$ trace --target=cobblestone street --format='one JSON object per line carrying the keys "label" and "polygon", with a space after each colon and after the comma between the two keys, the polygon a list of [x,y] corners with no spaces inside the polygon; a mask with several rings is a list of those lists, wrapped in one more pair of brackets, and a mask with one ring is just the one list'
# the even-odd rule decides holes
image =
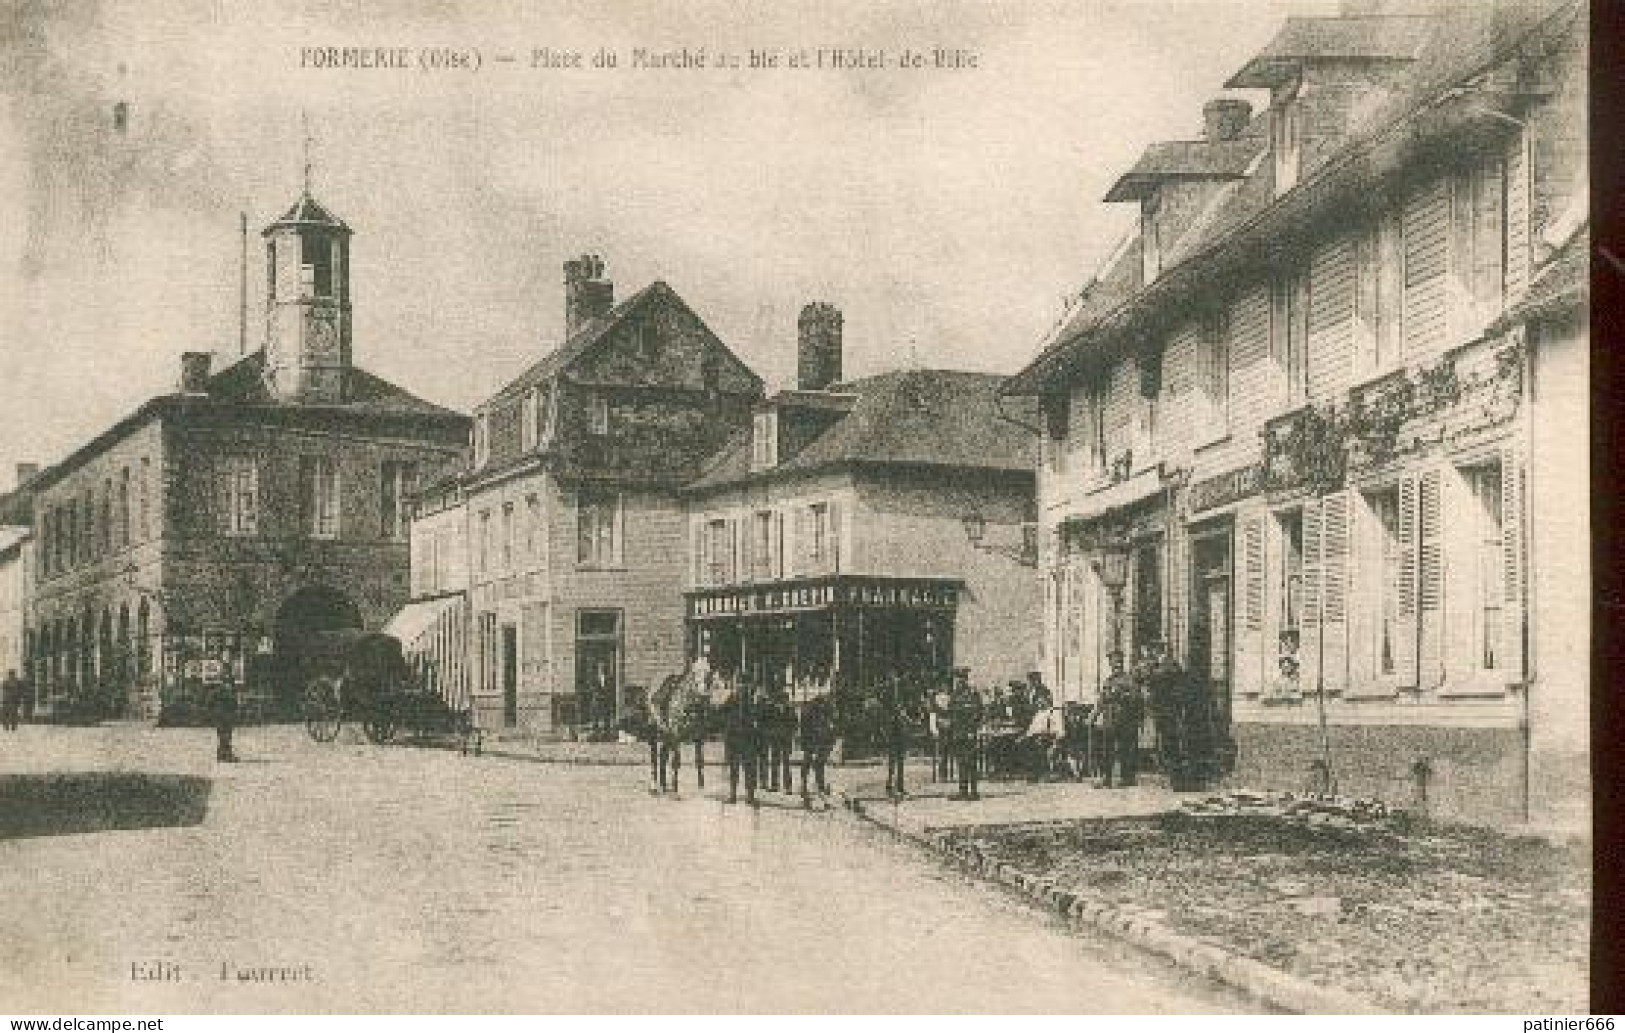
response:
{"label": "cobblestone street", "polygon": [[[241,765],[215,768],[210,732],[122,727],[87,729],[29,727],[0,741],[0,776],[32,772],[120,770],[213,777],[207,813],[201,825],[0,840],[0,1001],[10,1011],[235,1012],[284,1011],[864,1011],[1199,1012],[1257,1007],[1113,943],[1090,943],[1008,897],[950,872],[837,812],[811,814],[773,802],[756,812],[691,793],[680,800],[650,797],[642,768],[549,764],[345,742],[319,747],[294,728],[249,728],[240,735]],[[270,983],[238,980],[269,966],[292,978]],[[179,971],[180,981],[134,978]],[[726,775],[711,768],[710,795]]]}

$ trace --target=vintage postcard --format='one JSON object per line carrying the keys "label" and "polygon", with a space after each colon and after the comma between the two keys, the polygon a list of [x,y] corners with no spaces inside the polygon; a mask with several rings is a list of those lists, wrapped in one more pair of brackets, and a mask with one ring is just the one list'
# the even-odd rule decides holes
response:
{"label": "vintage postcard", "polygon": [[1589,1004],[1590,893],[1588,5],[1576,0],[1135,0],[772,4],[446,0],[324,5],[291,0],[23,0],[0,15],[0,738],[0,1009],[34,1016],[307,1013],[1582,1013]]}

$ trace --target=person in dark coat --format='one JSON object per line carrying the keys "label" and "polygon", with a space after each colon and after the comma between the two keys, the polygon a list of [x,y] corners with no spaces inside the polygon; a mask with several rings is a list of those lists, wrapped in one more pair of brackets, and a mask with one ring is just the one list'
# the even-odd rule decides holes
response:
{"label": "person in dark coat", "polygon": [[1123,654],[1114,648],[1108,655],[1111,673],[1101,688],[1100,720],[1104,728],[1102,765],[1103,777],[1098,785],[1104,788],[1112,787],[1114,774],[1120,772],[1119,785],[1132,787],[1137,780],[1139,730],[1144,718],[1144,704],[1138,687],[1124,669]]}
{"label": "person in dark coat", "polygon": [[823,797],[830,795],[826,780],[826,766],[836,738],[835,711],[833,699],[828,695],[819,695],[809,700],[802,706],[799,718],[799,734],[802,753],[800,768],[801,794],[804,806],[811,807],[810,773],[815,777],[818,794]]}
{"label": "person in dark coat", "polygon": [[728,804],[736,803],[739,784],[743,776],[747,803],[756,806],[757,770],[758,716],[756,710],[755,689],[745,677],[741,676],[730,694],[722,704],[720,717],[724,741],[725,759],[729,773],[729,789]]}
{"label": "person in dark coat", "polygon": [[791,760],[797,723],[796,711],[785,688],[781,686],[772,691],[760,714],[767,766],[767,789],[788,794],[794,791]]}
{"label": "person in dark coat", "polygon": [[0,725],[7,731],[16,731],[19,725],[20,713],[24,695],[24,684],[18,677],[15,670],[9,670],[4,680],[0,685]]}
{"label": "person in dark coat", "polygon": [[958,774],[958,790],[953,799],[979,800],[979,737],[985,714],[985,707],[980,695],[971,684],[968,668],[957,668],[949,708],[949,734]]}
{"label": "person in dark coat", "polygon": [[1165,655],[1161,642],[1149,642],[1141,645],[1141,657],[1135,668],[1135,680],[1149,708],[1156,736],[1158,770],[1165,776],[1170,788],[1176,788],[1183,783],[1185,776],[1184,738],[1181,717],[1185,699],[1182,670],[1175,664],[1164,664]]}
{"label": "person in dark coat", "polygon": [[237,690],[234,675],[234,658],[228,653],[221,661],[222,668],[219,680],[210,687],[209,694],[211,716],[217,733],[216,761],[231,763],[238,760],[233,747],[233,738],[238,708]]}
{"label": "person in dark coat", "polygon": [[904,775],[907,751],[914,721],[914,703],[911,683],[901,675],[893,674],[882,685],[880,699],[883,737],[887,760],[887,780],[886,789],[888,796],[907,796]]}

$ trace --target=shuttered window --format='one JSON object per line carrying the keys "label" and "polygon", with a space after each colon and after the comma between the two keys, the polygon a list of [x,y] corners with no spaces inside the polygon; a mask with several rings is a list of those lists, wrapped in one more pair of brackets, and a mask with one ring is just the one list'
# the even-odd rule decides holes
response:
{"label": "shuttered window", "polygon": [[1315,248],[1311,256],[1309,272],[1306,355],[1304,360],[1308,396],[1315,400],[1338,399],[1347,387],[1352,368],[1354,319],[1357,285],[1355,273],[1354,236],[1340,234]]}
{"label": "shuttered window", "polygon": [[1432,691],[1443,683],[1445,662],[1445,581],[1443,520],[1440,471],[1428,469],[1417,480],[1418,533],[1417,548],[1417,596],[1419,616],[1418,645],[1419,686]]}
{"label": "shuttered window", "polygon": [[1449,262],[1451,197],[1447,178],[1438,178],[1419,186],[1405,199],[1401,221],[1403,266],[1402,353],[1407,359],[1422,356],[1438,350],[1446,343],[1448,335],[1447,275]]}
{"label": "shuttered window", "polygon": [[1301,405],[1307,396],[1307,374],[1308,368],[1306,352],[1307,324],[1307,278],[1299,271],[1278,277],[1274,282],[1271,295],[1271,350],[1282,407],[1289,409]]}
{"label": "shuttered window", "polygon": [[1240,521],[1240,612],[1237,624],[1234,675],[1236,691],[1244,695],[1258,695],[1262,689],[1264,678],[1264,660],[1263,625],[1265,596],[1264,516],[1259,514],[1245,517]]}

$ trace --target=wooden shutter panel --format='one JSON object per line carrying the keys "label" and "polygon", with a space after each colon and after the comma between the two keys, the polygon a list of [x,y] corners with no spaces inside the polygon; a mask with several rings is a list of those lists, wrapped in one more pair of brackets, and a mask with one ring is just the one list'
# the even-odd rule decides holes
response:
{"label": "wooden shutter panel", "polygon": [[747,571],[743,563],[744,555],[743,535],[742,530],[743,520],[737,517],[732,517],[727,520],[729,549],[727,579],[728,583],[738,583],[747,580]]}
{"label": "wooden shutter panel", "polygon": [[1413,476],[1401,481],[1398,487],[1399,576],[1395,652],[1396,681],[1400,687],[1415,687],[1418,683],[1418,651],[1417,647],[1418,613],[1417,597],[1418,579],[1418,527],[1417,482]]}
{"label": "wooden shutter panel", "polygon": [[1505,286],[1507,297],[1516,298],[1528,285],[1530,260],[1529,215],[1530,202],[1528,172],[1521,131],[1508,141],[1505,152],[1505,231],[1506,253]]}
{"label": "wooden shutter panel", "polygon": [[1515,453],[1508,451],[1502,456],[1501,485],[1503,588],[1502,625],[1500,638],[1501,654],[1506,660],[1498,662],[1498,668],[1506,671],[1510,679],[1520,682],[1524,679],[1525,663],[1524,647],[1525,601],[1524,580],[1527,570],[1524,537],[1524,470]]}
{"label": "wooden shutter panel", "polygon": [[1444,647],[1445,613],[1441,481],[1440,470],[1426,470],[1418,480],[1418,606],[1419,612],[1418,683],[1424,690],[1435,691],[1444,679],[1445,652]]}
{"label": "wooden shutter panel", "polygon": [[1350,501],[1348,492],[1339,491],[1323,499],[1320,525],[1321,545],[1321,660],[1322,680],[1327,693],[1343,693],[1348,685],[1348,591],[1350,532]]}
{"label": "wooden shutter panel", "polygon": [[1353,321],[1356,293],[1354,244],[1351,234],[1340,234],[1332,240],[1316,248],[1311,257],[1308,296],[1307,331],[1307,391],[1312,399],[1340,398],[1350,379],[1353,347]]}
{"label": "wooden shutter panel", "polygon": [[1245,695],[1256,695],[1262,690],[1264,678],[1264,662],[1263,623],[1265,567],[1263,514],[1242,518],[1240,530],[1240,618],[1236,623],[1234,674],[1236,692]]}
{"label": "wooden shutter panel", "polygon": [[1450,341],[1460,341],[1467,337],[1474,312],[1473,295],[1474,263],[1474,238],[1473,229],[1476,173],[1473,167],[1462,167],[1448,177],[1450,200],[1448,303],[1448,320]]}
{"label": "wooden shutter panel", "polygon": [[826,561],[826,573],[839,573],[842,568],[842,540],[843,536],[841,507],[837,500],[831,499],[828,504],[828,557]]}
{"label": "wooden shutter panel", "polygon": [[1416,190],[1406,198],[1401,221],[1403,268],[1402,352],[1408,357],[1427,355],[1442,347],[1448,337],[1448,316],[1447,279],[1450,245],[1450,202],[1449,179],[1440,177]]}
{"label": "wooden shutter panel", "polygon": [[1482,328],[1500,314],[1503,308],[1504,246],[1505,169],[1501,155],[1491,155],[1483,160],[1476,171],[1474,186],[1474,247],[1473,292],[1476,309],[1475,329]]}
{"label": "wooden shutter panel", "polygon": [[771,530],[773,544],[772,555],[772,562],[773,566],[772,575],[775,579],[781,579],[785,576],[786,562],[786,551],[784,513],[779,510],[775,510],[772,517]]}
{"label": "wooden shutter panel", "polygon": [[[1447,465],[1441,475],[1440,501],[1444,598],[1443,632],[1444,680],[1450,683],[1469,683],[1477,676],[1479,651],[1475,635],[1475,615],[1480,541],[1476,519],[1480,503],[1466,478]],[[1442,526],[1449,519],[1456,525],[1452,533],[1442,533]]]}
{"label": "wooden shutter panel", "polygon": [[1321,501],[1317,499],[1305,500],[1303,507],[1303,596],[1300,626],[1300,684],[1305,692],[1313,691],[1318,684],[1322,642],[1320,631],[1322,600],[1322,534]]}
{"label": "wooden shutter panel", "polygon": [[1380,538],[1374,531],[1375,518],[1363,500],[1350,493],[1349,534],[1350,568],[1348,573],[1349,593],[1347,628],[1349,645],[1348,681],[1346,692],[1351,695],[1377,695],[1375,621],[1381,604],[1379,572],[1381,568]]}
{"label": "wooden shutter panel", "polygon": [[707,525],[705,519],[699,519],[694,522],[691,528],[692,546],[691,556],[692,560],[692,582],[696,587],[706,585],[706,575],[707,567],[705,549],[707,537],[706,532]]}

